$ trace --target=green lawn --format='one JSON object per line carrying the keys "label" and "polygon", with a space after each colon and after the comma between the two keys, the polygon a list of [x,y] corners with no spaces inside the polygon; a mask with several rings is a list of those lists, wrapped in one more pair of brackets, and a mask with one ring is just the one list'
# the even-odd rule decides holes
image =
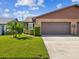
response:
{"label": "green lawn", "polygon": [[35,37],[25,36],[27,37],[26,40],[18,40],[14,38],[10,35],[5,35],[7,36],[0,36],[0,58],[32,58],[42,56],[44,58],[48,57],[48,54],[42,39],[40,38],[42,37]]}

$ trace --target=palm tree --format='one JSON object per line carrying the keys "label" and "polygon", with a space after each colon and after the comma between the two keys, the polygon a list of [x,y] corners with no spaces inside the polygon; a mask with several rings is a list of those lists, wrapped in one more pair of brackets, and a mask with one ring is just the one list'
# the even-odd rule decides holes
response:
{"label": "palm tree", "polygon": [[8,28],[12,33],[14,38],[15,37],[17,36],[18,33],[20,37],[20,34],[22,34],[24,26],[25,25],[21,22],[17,21],[11,21],[13,22],[9,22],[7,28],[8,26]]}
{"label": "palm tree", "polygon": [[14,38],[16,33],[16,28],[17,22],[16,21],[12,21],[8,23],[7,28],[8,28],[10,32],[12,32]]}
{"label": "palm tree", "polygon": [[24,33],[23,32],[24,24],[21,22],[17,22],[16,27],[16,28],[17,35],[18,33],[20,38],[20,34]]}

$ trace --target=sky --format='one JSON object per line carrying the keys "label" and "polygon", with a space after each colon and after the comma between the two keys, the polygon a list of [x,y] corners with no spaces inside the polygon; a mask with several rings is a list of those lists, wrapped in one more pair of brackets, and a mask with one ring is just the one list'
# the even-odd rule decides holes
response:
{"label": "sky", "polygon": [[32,16],[30,17],[35,16],[36,16],[44,14],[55,10],[59,9],[63,7],[70,6],[71,5],[79,2],[79,0],[0,0],[0,17],[13,18],[19,18],[17,19],[22,20],[26,18],[27,17]]}

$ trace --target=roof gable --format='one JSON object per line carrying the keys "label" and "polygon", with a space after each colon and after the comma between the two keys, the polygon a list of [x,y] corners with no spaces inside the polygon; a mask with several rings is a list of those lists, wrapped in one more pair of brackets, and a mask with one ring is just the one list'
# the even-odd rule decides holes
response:
{"label": "roof gable", "polygon": [[73,8],[74,7],[79,8],[79,6],[77,5],[70,5],[72,6],[68,6],[57,10],[50,12],[44,14],[36,17],[34,18],[40,18],[44,16],[57,13],[61,11],[68,10],[66,9]]}

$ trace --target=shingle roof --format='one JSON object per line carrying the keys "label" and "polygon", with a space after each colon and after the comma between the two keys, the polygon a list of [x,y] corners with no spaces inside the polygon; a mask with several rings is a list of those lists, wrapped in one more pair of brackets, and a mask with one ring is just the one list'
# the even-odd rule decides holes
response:
{"label": "shingle roof", "polygon": [[33,22],[32,18],[34,17],[28,17],[22,22]]}
{"label": "shingle roof", "polygon": [[59,9],[49,12],[46,13],[35,17],[36,18],[43,16],[48,14],[57,12],[61,10],[62,10],[75,6],[75,7],[79,7],[79,5],[78,4],[75,4],[65,7]]}
{"label": "shingle roof", "polygon": [[0,18],[0,24],[6,24],[11,21],[15,19],[13,18]]}

